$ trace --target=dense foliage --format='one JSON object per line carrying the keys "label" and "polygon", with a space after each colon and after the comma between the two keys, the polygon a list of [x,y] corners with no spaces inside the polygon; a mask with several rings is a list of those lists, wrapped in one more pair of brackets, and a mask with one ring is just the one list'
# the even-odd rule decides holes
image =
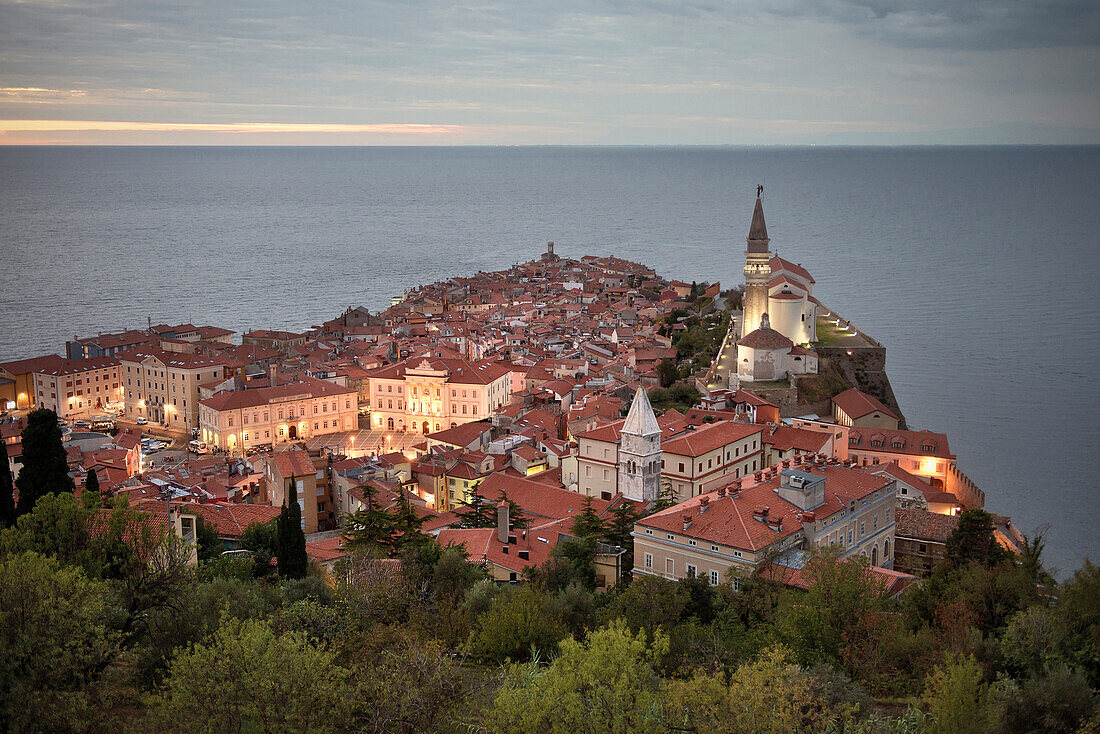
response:
{"label": "dense foliage", "polygon": [[1060,585],[1044,576],[1039,561],[992,552],[981,516],[966,518],[947,561],[899,600],[887,597],[863,565],[820,552],[803,569],[810,586],[802,592],[750,574],[736,590],[697,579],[672,582],[645,576],[596,593],[590,563],[594,544],[624,539],[632,517],[581,515],[581,534],[520,585],[497,585],[457,547],[441,548],[420,533],[401,505],[359,516],[359,549],[330,575],[313,566],[300,579],[281,575],[269,564],[281,541],[272,525],[251,525],[243,538],[254,558],[205,553],[197,568],[150,521],[122,503],[97,510],[66,494],[47,494],[0,539],[0,731],[354,732],[842,732],[865,734],[956,732],[1086,732],[1100,727],[1095,688],[1100,682],[1100,570],[1089,563]]}

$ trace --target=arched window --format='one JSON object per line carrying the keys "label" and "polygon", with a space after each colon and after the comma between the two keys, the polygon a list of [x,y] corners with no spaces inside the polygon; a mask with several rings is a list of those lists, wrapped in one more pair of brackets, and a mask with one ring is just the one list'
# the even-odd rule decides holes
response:
{"label": "arched window", "polygon": [[390,416],[387,420],[387,428],[391,430],[394,429],[395,425],[394,419]]}
{"label": "arched window", "polygon": [[883,559],[884,563],[890,560],[890,543],[889,539],[884,541],[883,555]]}
{"label": "arched window", "polygon": [[871,555],[871,566],[878,566],[878,547],[873,547]]}

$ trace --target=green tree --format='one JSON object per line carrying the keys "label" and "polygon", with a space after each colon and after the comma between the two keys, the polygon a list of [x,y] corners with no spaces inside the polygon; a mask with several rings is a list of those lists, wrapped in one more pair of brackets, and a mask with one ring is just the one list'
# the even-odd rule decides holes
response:
{"label": "green tree", "polygon": [[72,493],[49,494],[40,499],[31,512],[21,515],[15,525],[0,533],[0,549],[7,553],[34,552],[55,557],[63,563],[81,566],[91,576],[99,576],[101,572],[98,561],[90,548],[89,520],[93,511],[83,506]]}
{"label": "green tree", "polygon": [[32,553],[21,553],[0,557],[0,724],[0,730],[10,732],[62,731],[79,730],[89,707],[89,688],[118,650],[118,633],[107,624],[109,613],[109,591],[105,583],[89,580],[80,569],[63,566],[55,559]]}
{"label": "green tree", "polygon": [[814,694],[811,678],[797,665],[791,662],[789,652],[780,646],[765,651],[754,661],[743,664],[734,672],[727,685],[721,676],[716,677],[700,671],[691,679],[669,681],[666,685],[670,729],[708,734],[751,732],[755,734],[783,734],[824,731],[838,712],[829,710]]}
{"label": "green tree", "polygon": [[225,547],[224,543],[220,537],[216,526],[212,523],[207,522],[202,515],[196,515],[196,540],[198,548],[198,559],[201,564],[220,558]]}
{"label": "green tree", "polygon": [[301,509],[298,504],[295,477],[290,478],[288,494],[277,519],[276,554],[280,576],[293,579],[304,577],[308,568],[308,557],[306,553],[304,533],[302,527]]}
{"label": "green tree", "polygon": [[228,620],[208,641],[180,651],[172,660],[163,687],[150,699],[151,728],[158,731],[186,733],[222,731],[263,734],[336,732],[347,725],[350,694],[347,670],[334,662],[334,654],[310,643],[305,634],[300,632],[276,633],[268,622],[259,620],[240,621]]}
{"label": "green tree", "polygon": [[359,487],[363,495],[363,507],[344,517],[345,537],[346,546],[354,550],[365,550],[368,554],[389,556],[392,552],[396,535],[399,531],[397,518],[382,507],[377,498],[378,490],[369,484],[364,484]]}
{"label": "green tree", "polygon": [[678,584],[670,583],[664,579],[652,576],[643,576],[634,580],[626,590],[618,594],[614,599],[603,611],[603,619],[609,623],[619,618],[623,619],[632,631],[644,630],[650,637],[654,636],[658,627],[664,626],[667,631],[681,621],[690,601],[686,589]]}
{"label": "green tree", "polygon": [[603,538],[605,531],[605,526],[603,521],[596,512],[593,506],[593,497],[585,496],[582,501],[582,510],[573,520],[571,534],[582,540]]}
{"label": "green tree", "polygon": [[1067,631],[1067,654],[1072,664],[1084,672],[1093,688],[1100,688],[1100,568],[1086,560],[1082,568],[1075,572],[1074,576],[1062,584],[1060,590],[1060,603],[1056,611]]}
{"label": "green tree", "polygon": [[56,413],[48,409],[38,409],[28,414],[26,427],[21,434],[23,461],[19,476],[15,483],[19,493],[19,500],[17,504],[17,515],[22,515],[31,511],[40,497],[48,493],[71,492],[75,489],[68,473],[67,455],[62,445],[62,434],[58,426]]}
{"label": "green tree", "polygon": [[17,518],[14,497],[14,485],[5,443],[0,440],[0,528],[11,527],[15,522]]}
{"label": "green tree", "polygon": [[989,686],[984,683],[981,668],[973,656],[952,656],[942,665],[934,669],[927,682],[922,698],[935,720],[932,730],[935,734],[986,734],[991,731],[999,717],[997,706]]}
{"label": "green tree", "polygon": [[634,563],[634,546],[631,534],[637,521],[640,517],[633,504],[624,499],[611,509],[612,516],[606,531],[606,537],[609,542],[624,549],[625,553],[621,556],[621,566],[620,581],[628,582],[632,577],[632,571]]}
{"label": "green tree", "polygon": [[270,561],[277,556],[278,518],[264,523],[258,522],[252,522],[243,530],[240,542],[241,547],[252,552],[253,558],[253,575],[260,578],[270,572]]}
{"label": "green tree", "polygon": [[523,586],[497,596],[490,611],[481,617],[466,644],[466,650],[471,656],[482,661],[500,663],[506,660],[527,660],[533,655],[550,652],[566,632],[552,616],[548,607],[548,598],[534,588]]}
{"label": "green tree", "polygon": [[103,577],[113,581],[112,587],[125,615],[121,629],[131,642],[142,634],[149,619],[160,610],[177,606],[180,602],[181,591],[192,583],[193,548],[182,539],[171,534],[162,519],[129,506],[124,498],[118,498],[110,511],[97,511],[91,515],[89,549]]}
{"label": "green tree", "polygon": [[664,358],[658,365],[656,369],[660,387],[664,388],[668,388],[679,379],[679,372],[675,362]]}
{"label": "green tree", "polygon": [[470,588],[480,580],[485,579],[485,570],[467,561],[467,555],[464,547],[451,545],[443,549],[432,570],[431,583],[436,599],[443,603],[457,604],[463,599]]}
{"label": "green tree", "polygon": [[355,692],[355,731],[382,734],[416,734],[420,732],[455,731],[464,730],[477,719],[470,699],[480,683],[454,654],[437,641],[423,641],[407,636],[402,636],[390,644],[366,651],[357,670]]}
{"label": "green tree", "polygon": [[1079,727],[1097,710],[1097,699],[1084,675],[1059,663],[1040,675],[1026,680],[1018,685],[1009,685],[1002,694],[1004,705],[999,731],[1008,734],[1055,734],[1078,731]]}
{"label": "green tree", "polygon": [[451,527],[460,528],[484,528],[497,527],[496,508],[481,495],[476,486],[467,492],[465,506],[455,511],[457,520]]}
{"label": "green tree", "polygon": [[820,660],[838,665],[842,659],[842,649],[848,640],[859,640],[864,634],[871,617],[886,608],[883,589],[870,574],[864,561],[840,559],[836,548],[817,552],[805,566],[803,572],[809,579],[810,585],[805,595],[797,600],[781,622],[792,651],[801,664],[811,664]]}
{"label": "green tree", "polygon": [[995,539],[992,516],[986,511],[979,509],[968,509],[960,513],[958,525],[947,540],[945,559],[958,566],[973,562],[988,566],[994,566],[1006,557],[1007,553]]}
{"label": "green tree", "polygon": [[659,634],[650,645],[645,635],[634,636],[621,622],[591,633],[583,643],[568,638],[561,644],[561,653],[547,669],[534,664],[511,667],[487,715],[490,729],[507,734],[537,732],[572,734],[576,732],[605,732],[609,734],[628,734],[665,731],[661,681],[655,670],[655,662],[667,651],[668,639]]}
{"label": "green tree", "polygon": [[88,470],[84,488],[81,497],[85,506],[98,508],[104,504],[96,470],[93,468]]}

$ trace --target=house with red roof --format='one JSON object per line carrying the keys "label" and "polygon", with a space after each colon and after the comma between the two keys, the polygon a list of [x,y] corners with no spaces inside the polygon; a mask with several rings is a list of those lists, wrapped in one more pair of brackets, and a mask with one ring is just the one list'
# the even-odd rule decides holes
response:
{"label": "house with red roof", "polygon": [[862,557],[873,566],[892,567],[895,547],[894,518],[896,481],[888,477],[873,475],[853,467],[824,459],[801,463],[791,461],[728,483],[636,522],[635,531],[635,575],[654,575],[672,580],[699,575],[714,584],[733,582],[765,563],[779,562],[797,568],[805,556],[796,552],[818,547],[836,547],[843,558]]}
{"label": "house with red roof", "polygon": [[899,429],[899,419],[896,414],[876,398],[855,388],[851,388],[840,393],[832,398],[832,412],[834,422],[841,425],[864,428],[883,428],[893,430]]}

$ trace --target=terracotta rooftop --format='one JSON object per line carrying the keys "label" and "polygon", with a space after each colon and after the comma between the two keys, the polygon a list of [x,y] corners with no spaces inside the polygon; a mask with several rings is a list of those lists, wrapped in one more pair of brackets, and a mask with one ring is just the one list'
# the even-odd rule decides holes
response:
{"label": "terracotta rooftop", "polygon": [[838,394],[832,398],[832,402],[853,420],[875,412],[880,412],[895,419],[899,418],[896,414],[876,398],[855,388],[851,388]]}
{"label": "terracotta rooftop", "polygon": [[687,431],[680,436],[662,443],[661,448],[663,452],[684,456],[699,456],[734,442],[742,440],[756,434],[761,434],[764,426],[730,421],[721,421],[703,425],[695,430]]}
{"label": "terracotta rooftop", "polygon": [[899,508],[895,510],[896,526],[895,533],[896,537],[945,543],[958,525],[958,516],[933,513],[918,509],[903,509]]}

